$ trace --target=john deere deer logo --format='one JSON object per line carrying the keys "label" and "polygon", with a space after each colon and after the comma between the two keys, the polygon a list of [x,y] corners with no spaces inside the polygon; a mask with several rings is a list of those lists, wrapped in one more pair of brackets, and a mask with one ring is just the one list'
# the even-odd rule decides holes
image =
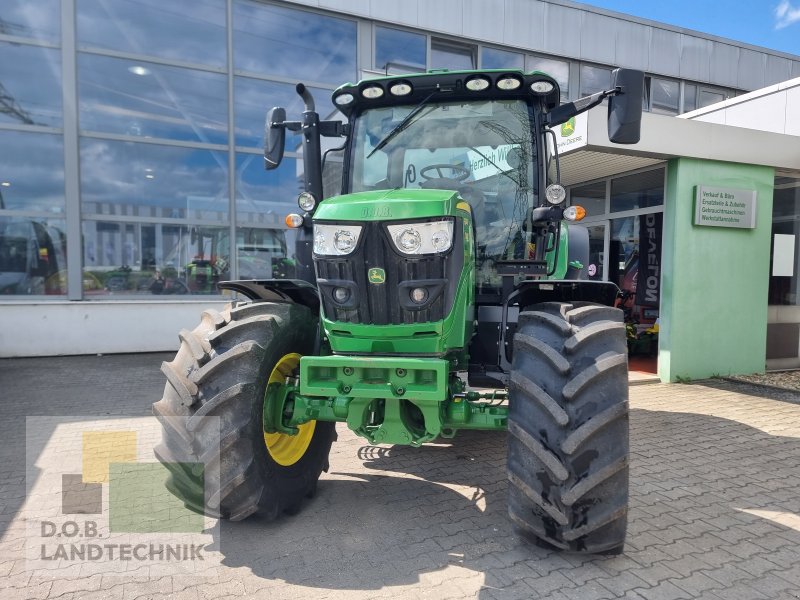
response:
{"label": "john deere deer logo", "polygon": [[371,284],[383,284],[386,279],[386,275],[384,269],[380,268],[371,268],[368,272],[368,279]]}
{"label": "john deere deer logo", "polygon": [[561,137],[568,137],[572,135],[575,131],[575,117],[572,117],[566,122],[561,125]]}

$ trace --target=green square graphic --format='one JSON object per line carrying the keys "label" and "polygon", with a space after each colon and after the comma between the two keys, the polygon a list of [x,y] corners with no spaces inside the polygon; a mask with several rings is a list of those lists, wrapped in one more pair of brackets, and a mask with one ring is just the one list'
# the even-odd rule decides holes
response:
{"label": "green square graphic", "polygon": [[[109,525],[111,533],[201,533],[204,529],[204,516],[186,508],[183,501],[175,496],[165,486],[171,473],[159,463],[135,463],[123,462],[109,464]],[[200,463],[176,463],[169,466],[170,471],[180,472],[184,471],[191,472],[204,481],[204,465]],[[204,490],[199,486],[196,491],[196,497],[182,499],[190,504],[202,506]]]}
{"label": "green square graphic", "polygon": [[61,513],[65,515],[80,514],[102,514],[102,484],[98,483],[84,483],[82,473],[76,474],[62,474],[62,504]]}

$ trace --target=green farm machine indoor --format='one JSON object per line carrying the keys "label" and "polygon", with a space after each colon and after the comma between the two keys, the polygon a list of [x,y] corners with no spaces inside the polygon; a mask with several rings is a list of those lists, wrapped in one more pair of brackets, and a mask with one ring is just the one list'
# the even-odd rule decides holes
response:
{"label": "green farm machine indoor", "polygon": [[[565,207],[554,128],[607,99],[610,141],[629,145],[639,140],[644,74],[618,68],[611,89],[562,105],[558,83],[545,73],[491,70],[461,72],[445,71],[371,79],[337,88],[332,99],[347,121],[321,120],[304,85],[296,85],[305,105],[301,121],[288,121],[284,109],[274,108],[267,114],[265,159],[268,170],[281,164],[286,130],[302,135],[305,191],[298,198],[299,212],[285,219],[296,231],[296,279],[230,281],[218,285],[250,299],[218,312],[206,310],[196,330],[181,332],[181,347],[175,359],[162,367],[168,379],[163,399],[153,405],[166,433],[156,455],[172,471],[168,486],[192,509],[234,521],[258,513],[269,518],[296,512],[316,488],[340,422],[371,443],[418,445],[468,429],[508,430],[509,516],[516,526],[543,545],[573,552],[621,553],[625,538],[628,496],[628,394],[626,336],[621,311],[612,307],[619,291],[613,284],[585,279],[590,246],[587,230],[577,223],[586,212],[579,206]],[[321,137],[340,138],[344,156],[340,194],[323,200]],[[205,498],[202,475],[185,464],[204,461],[216,451],[202,416],[219,417],[219,455],[204,476],[218,478],[219,492]]]}

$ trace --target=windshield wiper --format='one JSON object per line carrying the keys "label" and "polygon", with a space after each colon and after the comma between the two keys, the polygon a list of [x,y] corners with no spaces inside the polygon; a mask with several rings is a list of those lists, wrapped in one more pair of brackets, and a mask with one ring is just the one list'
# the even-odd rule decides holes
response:
{"label": "windshield wiper", "polygon": [[383,148],[397,135],[407,128],[411,124],[428,102],[435,92],[432,92],[419,103],[415,108],[410,111],[402,121],[383,138],[378,143],[366,157],[368,159],[376,152]]}

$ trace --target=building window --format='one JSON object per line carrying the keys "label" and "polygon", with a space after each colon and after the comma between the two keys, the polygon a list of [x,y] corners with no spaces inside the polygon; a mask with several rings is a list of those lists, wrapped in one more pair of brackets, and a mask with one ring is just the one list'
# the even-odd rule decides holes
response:
{"label": "building window", "polygon": [[595,216],[604,214],[606,211],[606,181],[597,182],[572,188],[570,195],[570,201],[571,205],[578,205],[583,207],[586,211],[587,216]]}
{"label": "building window", "polygon": [[[0,277],[0,295],[62,295],[66,293],[66,235],[64,185],[63,143],[61,135],[8,131],[1,133],[0,156]],[[14,211],[10,215],[4,211]]]}
{"label": "building window", "polygon": [[39,125],[60,127],[62,123],[61,98],[61,55],[58,49],[0,42],[0,119],[0,123],[9,123],[19,125]]}
{"label": "building window", "polygon": [[78,38],[81,45],[107,49],[140,55],[146,55],[219,67],[224,67],[227,59],[226,28],[226,9],[224,0],[173,0],[169,2],[155,2],[151,0],[135,0],[100,2],[93,0],[77,0],[77,18]]}
{"label": "building window", "polygon": [[580,97],[587,96],[602,91],[610,89],[611,85],[611,69],[607,68],[588,65],[583,64],[580,68]]}
{"label": "building window", "polygon": [[143,61],[100,56],[92,54],[80,54],[78,64],[80,103],[80,124],[82,130],[120,134],[142,137],[152,137],[221,144],[227,144],[228,131],[227,122],[228,109],[227,79],[224,74],[155,64]]}
{"label": "building window", "polygon": [[375,55],[374,68],[384,73],[394,73],[398,74],[412,72],[420,72],[425,70],[427,62],[427,43],[426,36],[406,31],[382,27],[375,27]]}
{"label": "building window", "polygon": [[567,101],[569,97],[569,80],[570,62],[536,56],[528,56],[527,63],[529,71],[541,71],[553,77],[558,83],[560,88],[562,101]]}
{"label": "building window", "polygon": [[800,276],[798,276],[798,267],[800,256],[800,177],[776,176],[773,197],[773,218],[772,235],[773,239],[772,262],[770,270],[769,297],[769,305],[800,305]]}
{"label": "building window", "polygon": [[697,86],[693,84],[685,83],[684,85],[683,112],[689,112],[697,109]]}
{"label": "building window", "polygon": [[524,57],[522,54],[493,48],[483,47],[481,51],[481,68],[486,69],[515,69],[524,70]]}
{"label": "building window", "polygon": [[679,100],[680,84],[676,81],[652,77],[650,80],[650,111],[657,114],[676,115],[680,112]]}
{"label": "building window", "polygon": [[45,42],[56,44],[60,43],[61,0],[39,0],[35,3],[28,0],[3,0],[2,17],[0,21],[0,33],[11,36],[34,39]]}
{"label": "building window", "polygon": [[277,6],[247,1],[236,1],[233,8],[234,65],[236,69],[242,71],[290,78],[294,81],[317,82],[339,85],[345,81],[356,81],[357,25],[355,21]]}
{"label": "building window", "polygon": [[444,68],[454,70],[468,70],[477,68],[477,46],[468,45],[435,38],[431,40],[431,68]]}
{"label": "building window", "polygon": [[725,93],[701,89],[700,88],[698,96],[698,108],[701,108],[724,101],[726,97]]}
{"label": "building window", "polygon": [[658,206],[663,205],[665,169],[655,169],[612,179],[611,184],[610,212],[618,212]]}
{"label": "building window", "polygon": [[[291,120],[298,118],[304,109],[302,99],[296,92],[294,84],[276,82],[252,77],[236,76],[234,80],[234,105],[236,145],[258,148],[263,148],[264,140],[264,122],[268,107],[279,106],[286,109],[287,118]],[[308,86],[308,90],[314,98],[316,110],[323,120],[331,118],[336,112],[331,100],[331,90]],[[290,133],[286,137],[286,149],[293,152],[300,143],[301,137]]]}

